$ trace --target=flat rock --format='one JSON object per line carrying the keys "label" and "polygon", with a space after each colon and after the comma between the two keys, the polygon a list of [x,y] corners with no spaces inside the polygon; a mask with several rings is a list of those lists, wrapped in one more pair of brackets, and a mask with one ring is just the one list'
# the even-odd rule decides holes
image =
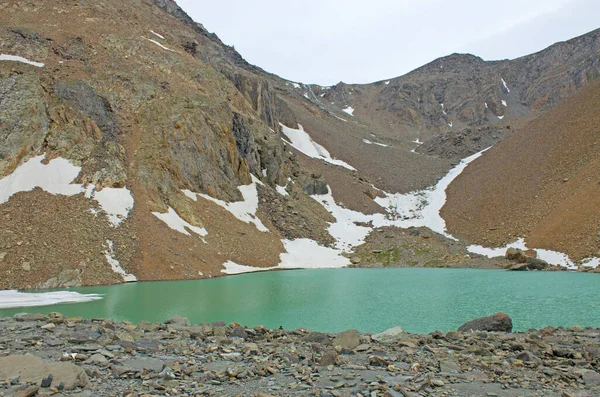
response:
{"label": "flat rock", "polygon": [[121,365],[129,370],[137,372],[141,372],[145,369],[151,372],[160,372],[163,368],[164,362],[160,360],[152,358],[138,358],[134,359],[128,359],[121,361]]}
{"label": "flat rock", "polygon": [[406,334],[403,328],[399,327],[394,327],[384,331],[380,333],[371,335],[371,339],[382,344],[390,344],[398,341],[402,339]]}
{"label": "flat rock", "polygon": [[360,345],[359,334],[357,330],[348,330],[340,333],[334,338],[333,343],[334,347],[339,347],[343,349],[353,350],[355,348]]}
{"label": "flat rock", "polygon": [[22,355],[18,356],[9,356],[0,358],[0,379],[9,379],[19,375],[21,383],[40,384],[43,378],[46,378],[49,374],[53,374],[53,385],[64,381],[65,390],[71,390],[78,387],[85,388],[88,384],[88,378],[83,369],[73,364],[65,362],[53,363],[44,362],[41,358],[31,355]]}

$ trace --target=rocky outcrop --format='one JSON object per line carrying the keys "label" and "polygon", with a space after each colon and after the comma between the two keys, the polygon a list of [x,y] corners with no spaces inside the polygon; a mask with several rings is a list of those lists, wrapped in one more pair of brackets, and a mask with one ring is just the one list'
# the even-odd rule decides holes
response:
{"label": "rocky outcrop", "polygon": [[512,319],[507,315],[503,313],[497,313],[490,316],[478,318],[470,321],[460,326],[458,329],[459,332],[477,331],[500,332],[511,332],[513,327],[512,323]]}

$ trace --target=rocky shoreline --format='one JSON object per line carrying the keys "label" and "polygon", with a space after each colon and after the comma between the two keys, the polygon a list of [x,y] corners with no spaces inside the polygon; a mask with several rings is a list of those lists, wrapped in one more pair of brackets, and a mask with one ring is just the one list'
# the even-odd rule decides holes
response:
{"label": "rocky shoreline", "polygon": [[243,327],[235,323],[227,325],[223,323],[192,325],[186,318],[176,317],[164,323],[142,322],[138,325],[104,319],[67,318],[57,313],[48,315],[22,314],[0,319],[0,396],[70,395],[75,396],[293,396],[297,395],[382,397],[407,396],[600,396],[600,328],[547,328],[520,333],[484,331],[475,329],[511,330],[512,325],[509,316],[498,314],[463,325],[461,331],[423,335],[410,334],[397,327],[375,335],[351,330],[336,334],[327,334],[301,329],[291,330]]}

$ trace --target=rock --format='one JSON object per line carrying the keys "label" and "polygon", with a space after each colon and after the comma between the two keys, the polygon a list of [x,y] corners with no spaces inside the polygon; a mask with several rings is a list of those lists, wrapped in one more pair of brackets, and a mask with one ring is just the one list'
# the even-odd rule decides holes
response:
{"label": "rock", "polygon": [[512,332],[512,319],[507,315],[503,313],[497,313],[490,316],[478,318],[470,321],[464,324],[458,328],[458,332],[467,332],[471,330],[476,331],[505,332]]}
{"label": "rock", "polygon": [[46,319],[47,318],[43,315],[39,313],[18,313],[13,316],[14,319],[18,321],[42,321]]}
{"label": "rock", "polygon": [[65,386],[65,390],[71,390],[78,387],[85,388],[88,384],[88,377],[82,368],[67,362],[51,363],[44,362],[41,358],[30,355],[23,355],[19,356],[14,356],[0,357],[0,379],[8,379],[15,376],[20,376],[21,383],[41,384],[44,378],[48,383],[48,374],[52,374],[50,381],[64,382]]}
{"label": "rock", "polygon": [[88,361],[92,364],[97,365],[104,365],[108,364],[108,360],[102,354],[96,353],[91,356]]}
{"label": "rock", "polygon": [[529,269],[534,270],[542,270],[546,269],[549,265],[547,262],[541,259],[536,258],[532,257],[528,257],[526,261],[527,264]]}
{"label": "rock", "polygon": [[175,327],[188,327],[191,325],[190,320],[184,317],[176,316],[166,321],[165,324],[168,324]]}
{"label": "rock", "polygon": [[361,263],[362,259],[360,257],[354,256],[350,258],[351,263],[353,264],[357,264]]}
{"label": "rock", "polygon": [[525,351],[523,352],[522,352],[516,356],[515,355],[515,359],[520,360],[524,362],[529,362],[533,363],[537,365],[541,365],[542,364],[542,360],[530,352],[529,351]]}
{"label": "rock", "polygon": [[48,323],[44,325],[39,328],[50,331],[57,327],[56,326],[54,323]]}
{"label": "rock", "polygon": [[329,350],[324,351],[320,360],[319,363],[320,366],[324,366],[335,365],[337,362],[338,355],[336,351],[332,349],[327,349]]}
{"label": "rock", "polygon": [[310,342],[314,343],[325,344],[329,343],[330,340],[328,335],[323,333],[317,332],[312,332],[302,338],[303,342]]}
{"label": "rock", "polygon": [[509,270],[512,271],[525,271],[529,270],[529,265],[526,263],[517,263],[510,266]]}
{"label": "rock", "polygon": [[233,337],[237,337],[242,339],[246,339],[247,337],[248,336],[246,331],[242,327],[238,326],[239,327],[235,327],[231,332],[230,336]]}
{"label": "rock", "polygon": [[31,264],[28,262],[23,262],[21,266],[22,270],[25,271],[31,271],[32,267],[31,269]]}
{"label": "rock", "polygon": [[48,388],[51,386],[53,379],[53,375],[49,373],[48,377],[43,378],[41,382],[40,387],[44,388]]}
{"label": "rock", "polygon": [[406,334],[403,328],[399,327],[394,327],[384,331],[380,333],[371,335],[371,339],[382,344],[390,344],[398,341],[402,339]]}
{"label": "rock", "polygon": [[369,359],[369,365],[376,366],[381,366],[386,367],[390,364],[388,360],[380,356],[374,355],[373,356],[369,356],[368,361]]}
{"label": "rock", "polygon": [[509,247],[511,248],[508,248],[505,254],[505,258],[509,260],[516,260],[521,263],[525,263],[527,259],[527,255],[520,249],[516,248]]}
{"label": "rock", "polygon": [[339,347],[343,349],[352,350],[360,345],[359,335],[357,330],[348,330],[340,333],[334,338],[333,343],[334,347]]}
{"label": "rock", "polygon": [[37,288],[42,289],[53,289],[73,287],[79,286],[82,284],[81,275],[81,270],[77,269],[65,269],[60,272],[57,276],[51,278],[44,282],[39,284]]}
{"label": "rock", "polygon": [[586,388],[590,388],[600,386],[600,374],[597,372],[592,370],[588,370],[582,374],[582,378]]}
{"label": "rock", "polygon": [[121,365],[130,371],[139,372],[146,370],[150,372],[160,372],[164,366],[164,362],[158,359],[150,358],[138,358],[136,359],[128,359],[121,361]]}
{"label": "rock", "polygon": [[456,362],[452,360],[445,360],[440,362],[440,372],[443,373],[460,373],[461,371],[460,365]]}

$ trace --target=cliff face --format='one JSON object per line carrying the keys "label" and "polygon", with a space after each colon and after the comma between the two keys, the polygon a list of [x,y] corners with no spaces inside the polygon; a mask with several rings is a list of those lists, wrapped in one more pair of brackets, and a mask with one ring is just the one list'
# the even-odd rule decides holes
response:
{"label": "cliff face", "polygon": [[[327,229],[333,217],[307,194],[322,193],[331,185],[335,199],[348,208],[368,213],[385,212],[375,201],[374,185],[389,192],[408,192],[433,185],[457,159],[512,135],[520,126],[598,77],[599,30],[515,61],[487,62],[468,54],[444,57],[404,76],[372,84],[323,87],[289,82],[248,63],[237,52],[190,18],[172,0],[90,1],[67,3],[61,1],[27,2],[9,0],[0,4],[0,186],[0,288],[48,287],[119,282],[136,277],[141,280],[209,277],[221,274],[227,262],[262,267],[278,265],[288,240],[305,238],[324,245],[334,242]],[[310,138],[330,152],[331,158],[351,164],[348,169],[305,156],[288,143],[280,124],[293,128],[301,124]],[[412,141],[416,138],[427,141],[422,147]]]}

